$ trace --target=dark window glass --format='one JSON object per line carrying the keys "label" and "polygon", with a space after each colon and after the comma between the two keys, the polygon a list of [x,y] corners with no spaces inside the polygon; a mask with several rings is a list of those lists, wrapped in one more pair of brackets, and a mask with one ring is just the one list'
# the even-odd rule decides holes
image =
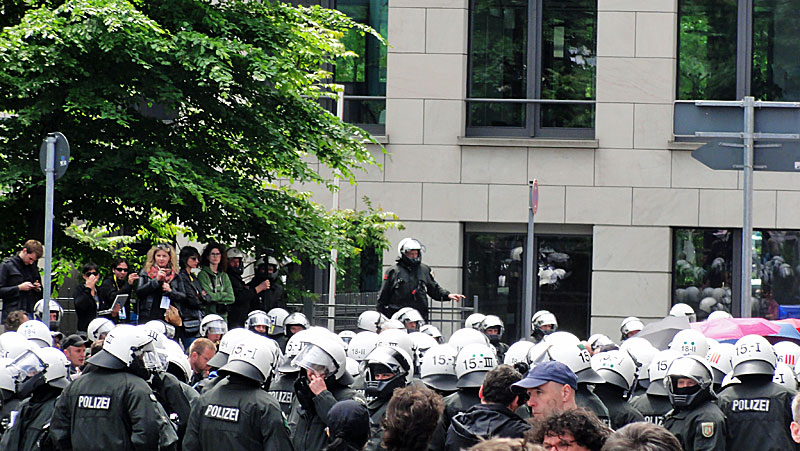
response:
{"label": "dark window glass", "polygon": [[[541,99],[576,100],[595,100],[596,44],[596,2],[591,0],[561,0],[543,2],[541,70]],[[589,128],[594,124],[594,105],[565,105],[541,104],[541,127],[552,127]]]}
{"label": "dark window glass", "polygon": [[778,319],[791,317],[800,318],[800,257],[800,231],[766,230],[753,232],[752,311],[752,315],[769,319]]}
{"label": "dark window glass", "polygon": [[[480,0],[474,2],[471,12],[472,31],[470,50],[470,66],[469,97],[480,98],[525,99],[527,95],[527,66],[528,2],[524,0]],[[470,126],[481,126],[525,127],[526,115],[526,103],[470,103]]]}
{"label": "dark window glass", "polygon": [[679,5],[678,94],[679,100],[736,100],[737,8],[737,0],[680,0]]}
{"label": "dark window glass", "polygon": [[[522,318],[526,234],[517,234],[480,232],[466,234],[465,293],[468,303],[478,296],[478,309],[480,313],[497,315],[505,322],[504,342],[512,343],[520,339],[524,323],[531,318]],[[592,238],[583,236],[542,235],[537,237],[537,272],[539,276],[537,294],[537,308],[549,310],[557,316],[560,330],[565,330],[583,337],[588,336],[589,327]]]}
{"label": "dark window glass", "polygon": [[797,19],[797,15],[800,10],[800,0],[755,0],[753,8],[753,48],[751,94],[758,99],[778,101],[793,101],[800,100],[800,60],[797,56],[797,43],[800,36],[800,23]]}
{"label": "dark window glass", "polygon": [[[362,35],[358,30],[351,30],[341,39],[346,48],[356,53],[358,57],[338,60],[335,66],[335,82],[345,85],[345,96],[372,96],[385,97],[386,91],[387,59],[387,47],[370,35]],[[386,38],[388,31],[388,0],[337,0],[336,8],[358,22],[369,25]],[[357,124],[385,124],[385,99],[346,99],[344,109],[345,121]]]}
{"label": "dark window glass", "polygon": [[673,229],[673,304],[684,303],[692,307],[697,314],[698,321],[704,320],[713,310],[724,310],[730,313],[733,296],[731,288],[732,284],[732,267],[734,244],[733,231],[726,229]]}

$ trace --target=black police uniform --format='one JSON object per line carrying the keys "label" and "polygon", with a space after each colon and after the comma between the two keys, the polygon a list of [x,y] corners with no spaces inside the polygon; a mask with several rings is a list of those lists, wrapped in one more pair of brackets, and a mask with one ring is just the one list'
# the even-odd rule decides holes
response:
{"label": "black police uniform", "polygon": [[115,371],[102,368],[91,368],[68,386],[57,400],[51,424],[51,434],[58,448],[64,450],[98,451],[146,449],[157,449],[160,442],[160,432],[164,421],[169,421],[158,414],[160,406],[147,383],[140,377],[124,371]]}
{"label": "black police uniform", "polygon": [[230,375],[219,382],[213,388],[202,395],[192,409],[186,434],[183,441],[183,451],[210,450],[220,451],[241,450],[255,450],[260,449],[274,451],[293,450],[287,425],[276,400],[251,380],[237,375]]}
{"label": "black police uniform", "polygon": [[[676,409],[669,412],[664,419],[664,427],[676,436],[685,450],[700,451],[724,451],[726,447],[726,419],[724,414],[714,402],[708,401],[702,403],[696,407]],[[762,449],[760,448],[747,448],[735,445],[734,449]]]}
{"label": "black police uniform", "polygon": [[420,312],[424,319],[428,321],[428,314],[427,297],[442,301],[447,301],[450,292],[444,289],[435,281],[430,267],[422,262],[417,265],[412,264],[406,257],[397,258],[397,264],[387,271],[384,277],[377,304],[378,311],[389,317],[402,308],[411,307]]}
{"label": "black police uniform", "polygon": [[181,382],[174,375],[164,372],[154,376],[151,383],[155,396],[171,419],[175,425],[179,441],[184,437],[192,405],[198,401],[199,394],[189,386]]}
{"label": "black police uniform", "polygon": [[18,285],[24,282],[41,282],[37,264],[25,265],[18,254],[3,261],[0,265],[0,297],[3,301],[2,306],[2,320],[4,321],[10,312],[17,310],[24,310],[31,317],[34,305],[41,297],[41,291],[34,290],[24,291],[19,290]]}
{"label": "black police uniform", "polygon": [[630,404],[644,416],[646,422],[652,423],[660,426],[664,426],[664,419],[666,414],[672,410],[672,405],[667,396],[662,396],[644,393],[646,394],[631,399]]}
{"label": "black police uniform", "polygon": [[244,327],[247,316],[252,309],[251,306],[256,298],[256,294],[254,288],[247,286],[242,278],[243,270],[242,266],[235,268],[229,265],[226,271],[230,279],[234,294],[234,303],[229,307],[228,318],[228,323],[230,328],[239,328]]}
{"label": "black police uniform", "polygon": [[334,381],[326,381],[327,389],[314,396],[310,391],[306,394],[313,397],[309,400],[300,394],[296,394],[289,420],[290,433],[292,438],[292,443],[297,450],[312,451],[324,450],[328,443],[328,437],[325,431],[327,425],[327,414],[336,402],[354,398],[355,394],[353,390]]}
{"label": "black police uniform", "polygon": [[292,372],[290,373],[278,373],[278,375],[270,384],[268,393],[276,399],[280,405],[282,411],[288,418],[290,414],[295,397],[294,390],[294,382],[298,376],[298,372]]}
{"label": "black police uniform", "polygon": [[428,448],[431,451],[439,451],[444,450],[447,436],[447,432],[454,416],[458,414],[466,411],[472,407],[481,403],[480,397],[478,396],[479,388],[462,388],[454,393],[444,398],[444,409],[438,425],[435,430]]}
{"label": "black police uniform", "polygon": [[575,393],[575,402],[578,407],[584,408],[594,413],[602,423],[611,428],[611,423],[609,411],[608,409],[602,401],[591,389],[587,383],[578,383],[578,389]]}
{"label": "black police uniform", "polygon": [[3,396],[2,402],[0,402],[0,434],[1,436],[10,425],[10,416],[13,411],[18,411],[21,400],[15,397],[13,392],[12,394],[6,390],[0,390],[2,392]]}
{"label": "black police uniform", "polygon": [[630,423],[645,421],[643,415],[622,398],[623,390],[616,386],[605,383],[596,385],[594,392],[601,400],[608,410],[611,422],[611,427],[616,430]]}
{"label": "black police uniform", "polygon": [[527,422],[506,407],[500,404],[480,404],[472,407],[465,412],[457,414],[452,418],[450,426],[447,432],[445,447],[445,451],[457,451],[468,448],[485,439],[496,438],[522,438],[527,430],[531,428],[531,424]]}
{"label": "black police uniform", "polygon": [[728,421],[728,449],[770,451],[798,449],[798,445],[791,438],[789,426],[792,421],[791,403],[794,393],[784,387],[772,382],[772,376],[747,375],[738,377],[742,383],[729,386],[718,396],[718,404]]}
{"label": "black police uniform", "polygon": [[49,428],[56,400],[62,390],[55,387],[46,386],[36,389],[32,396],[20,403],[18,412],[13,425],[3,436],[0,442],[0,449],[7,451],[24,451],[52,449],[53,445],[49,436]]}
{"label": "black police uniform", "polygon": [[386,449],[382,445],[383,432],[381,423],[388,407],[389,399],[381,398],[375,398],[367,403],[367,407],[370,415],[370,437],[364,451],[381,451]]}

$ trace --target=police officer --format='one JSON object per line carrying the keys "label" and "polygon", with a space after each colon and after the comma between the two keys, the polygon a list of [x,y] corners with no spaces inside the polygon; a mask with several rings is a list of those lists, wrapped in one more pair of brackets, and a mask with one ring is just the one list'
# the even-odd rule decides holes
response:
{"label": "police officer", "polygon": [[[665,381],[671,403],[674,409],[665,416],[664,425],[670,432],[678,438],[685,450],[705,450],[724,451],[726,447],[726,419],[719,407],[713,401],[716,397],[712,389],[713,379],[712,371],[705,359],[694,355],[678,357],[670,364]],[[756,449],[754,448],[742,448],[737,444],[736,449]]]}
{"label": "police officer", "polygon": [[383,432],[381,422],[387,409],[394,390],[411,384],[413,376],[413,359],[402,349],[379,344],[365,359],[366,364],[365,375],[367,396],[372,398],[367,405],[370,416],[370,438],[365,449],[371,451],[384,449],[381,444]]}
{"label": "police officer", "polygon": [[201,396],[192,408],[186,435],[183,444],[183,451],[212,450],[293,450],[286,424],[277,401],[261,387],[268,384],[275,366],[275,346],[270,339],[253,334],[249,339],[239,343],[232,350],[225,366],[219,369],[221,381]]}
{"label": "police officer", "polygon": [[643,415],[625,401],[625,397],[631,388],[635,378],[636,367],[632,358],[626,351],[618,350],[601,352],[592,357],[592,368],[605,379],[605,383],[597,384],[594,391],[609,411],[612,428],[616,430],[630,423],[641,421],[645,421]]}
{"label": "police officer", "polygon": [[421,314],[416,309],[409,307],[403,307],[392,315],[391,319],[400,321],[404,326],[408,333],[419,332],[421,327],[425,322]]}
{"label": "police officer", "polygon": [[245,323],[245,328],[261,336],[266,336],[270,325],[270,321],[267,313],[261,310],[252,310],[247,316]]}
{"label": "police officer", "polygon": [[177,442],[177,435],[165,427],[170,421],[161,414],[162,410],[146,381],[154,371],[159,371],[161,361],[157,354],[152,337],[142,328],[129,325],[119,325],[107,334],[102,349],[88,360],[86,371],[66,388],[57,400],[51,423],[51,434],[57,448],[67,450],[72,449],[106,451],[113,449],[158,449],[159,446],[169,448]]}
{"label": "police officer", "polygon": [[231,247],[226,252],[228,263],[226,271],[231,282],[235,298],[234,303],[229,307],[228,322],[230,328],[238,328],[243,327],[248,313],[252,310],[251,305],[255,299],[257,294],[254,287],[247,286],[243,280],[244,268],[243,262],[245,257],[244,253],[239,249],[235,247]]}
{"label": "police officer", "polygon": [[281,409],[287,418],[289,417],[295,397],[294,388],[295,381],[300,373],[300,369],[290,363],[299,354],[304,345],[304,337],[312,331],[301,331],[290,338],[286,346],[283,362],[277,366],[275,376],[271,382],[269,388],[269,393],[279,402]]}
{"label": "police officer", "polygon": [[645,393],[631,399],[630,404],[638,411],[642,414],[647,422],[655,424],[659,426],[663,426],[665,415],[674,408],[670,402],[669,393],[664,384],[664,379],[672,361],[681,356],[677,351],[667,349],[658,353],[652,361],[648,369],[650,382]]}
{"label": "police officer", "polygon": [[554,314],[546,310],[542,310],[535,312],[531,319],[532,339],[534,343],[538,343],[543,340],[545,336],[555,332],[558,328],[558,323]]}
{"label": "police officer", "polygon": [[718,404],[728,419],[728,449],[786,450],[796,449],[789,432],[792,419],[791,402],[794,393],[772,381],[777,359],[773,348],[763,336],[748,335],[739,339],[735,345],[736,350],[733,359],[733,376],[739,379],[741,383],[729,385],[719,396]]}
{"label": "police officer", "polygon": [[620,328],[621,336],[621,342],[622,342],[634,336],[644,328],[644,325],[641,320],[637,317],[632,317],[624,318],[621,324]]}
{"label": "police officer", "polygon": [[260,309],[268,312],[274,308],[286,308],[286,297],[285,290],[278,277],[279,265],[278,260],[271,256],[259,259],[256,263],[254,277],[247,285],[255,292],[255,299],[253,304],[251,304],[251,309]]}
{"label": "police officer", "polygon": [[21,395],[27,398],[18,407],[16,417],[13,424],[0,441],[0,449],[8,451],[21,451],[51,449],[53,445],[49,436],[49,427],[55,404],[57,398],[70,381],[67,369],[69,363],[64,354],[54,348],[38,348],[31,351],[27,351],[12,362],[9,367]]}
{"label": "police officer", "polygon": [[509,347],[508,344],[504,343],[501,341],[504,331],[504,323],[497,315],[486,315],[477,328],[486,335],[489,341],[496,350],[499,360],[503,362],[505,354]]}
{"label": "police officer", "polygon": [[385,275],[378,299],[377,310],[390,317],[403,307],[412,307],[421,313],[424,320],[428,320],[428,296],[443,302],[448,300],[459,301],[465,297],[460,294],[452,294],[438,285],[433,276],[432,269],[421,261],[424,248],[419,241],[413,238],[405,238],[398,245],[398,257],[396,265],[389,269]]}
{"label": "police officer", "polygon": [[305,343],[300,352],[292,361],[292,365],[300,369],[300,373],[294,383],[294,391],[295,395],[289,420],[292,442],[296,450],[320,451],[329,443],[325,430],[328,425],[326,421],[328,412],[336,402],[354,398],[355,392],[348,387],[354,380],[346,369],[346,355],[342,341],[334,333],[322,328],[312,328],[303,339]]}

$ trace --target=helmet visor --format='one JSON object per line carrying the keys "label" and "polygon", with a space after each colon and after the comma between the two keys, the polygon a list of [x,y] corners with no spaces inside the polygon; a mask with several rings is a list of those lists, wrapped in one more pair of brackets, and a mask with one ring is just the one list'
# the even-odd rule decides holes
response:
{"label": "helmet visor", "polygon": [[7,369],[13,379],[18,382],[22,382],[45,370],[45,365],[35,353],[29,350],[27,350],[17,357],[12,363],[8,364]]}
{"label": "helmet visor", "polygon": [[310,370],[322,376],[334,374],[337,372],[338,368],[333,358],[326,352],[319,347],[308,342],[292,361],[293,366]]}
{"label": "helmet visor", "polygon": [[151,342],[134,351],[134,357],[140,359],[145,369],[160,372],[166,370],[168,363],[167,355],[156,349],[153,342]]}
{"label": "helmet visor", "polygon": [[218,334],[223,335],[228,332],[228,328],[226,323],[222,320],[216,320],[210,322],[206,325],[207,334]]}
{"label": "helmet visor", "polygon": [[251,327],[259,325],[267,326],[270,325],[270,320],[266,313],[255,313],[248,318],[248,327]]}

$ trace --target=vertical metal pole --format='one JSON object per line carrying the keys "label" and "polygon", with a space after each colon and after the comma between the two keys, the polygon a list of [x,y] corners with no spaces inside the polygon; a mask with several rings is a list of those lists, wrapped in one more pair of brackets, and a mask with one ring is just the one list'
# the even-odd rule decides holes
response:
{"label": "vertical metal pole", "polygon": [[525,286],[525,294],[523,304],[523,316],[522,321],[523,329],[523,339],[531,336],[531,317],[533,313],[534,295],[534,249],[534,215],[531,203],[533,195],[533,181],[529,181],[529,187],[528,206],[529,210],[527,236],[527,244],[525,253],[526,257]]}
{"label": "vertical metal pole", "polygon": [[[328,316],[327,327],[330,331],[335,331],[336,303],[336,273],[335,266],[338,259],[338,251],[335,247],[331,249],[331,262],[329,276]],[[336,105],[337,109],[337,117],[344,122],[344,85],[338,85],[339,89]],[[334,182],[335,188],[332,194],[332,209],[336,210],[339,209],[339,190],[340,182],[338,174],[334,173]]]}
{"label": "vertical metal pole", "polygon": [[754,148],[754,114],[755,102],[753,96],[746,96],[743,100],[744,113],[743,182],[743,196],[744,200],[743,213],[742,246],[741,279],[741,296],[740,301],[741,317],[748,317],[752,316],[751,307],[752,236],[753,232],[752,218],[753,198],[753,170]]}
{"label": "vertical metal pole", "polygon": [[56,137],[50,133],[47,138],[47,145],[46,166],[45,170],[46,176],[46,194],[45,217],[45,241],[44,245],[45,259],[43,286],[43,313],[42,320],[49,328],[50,320],[49,304],[51,291],[52,267],[52,252],[54,208],[54,190],[55,170],[54,166]]}

